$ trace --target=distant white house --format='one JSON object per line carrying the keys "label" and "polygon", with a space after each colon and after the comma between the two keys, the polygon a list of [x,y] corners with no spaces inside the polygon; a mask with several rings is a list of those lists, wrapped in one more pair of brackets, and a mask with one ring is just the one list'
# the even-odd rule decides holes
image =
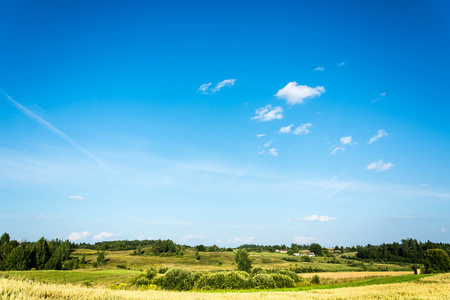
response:
{"label": "distant white house", "polygon": [[297,253],[292,254],[295,256],[299,256],[301,254]]}
{"label": "distant white house", "polygon": [[310,257],[314,257],[316,255],[312,252],[311,252],[307,255]]}
{"label": "distant white house", "polygon": [[287,250],[286,249],[282,249],[281,251],[280,249],[280,253],[287,253]]}
{"label": "distant white house", "polygon": [[277,249],[276,248],[275,253],[279,253],[281,251]]}

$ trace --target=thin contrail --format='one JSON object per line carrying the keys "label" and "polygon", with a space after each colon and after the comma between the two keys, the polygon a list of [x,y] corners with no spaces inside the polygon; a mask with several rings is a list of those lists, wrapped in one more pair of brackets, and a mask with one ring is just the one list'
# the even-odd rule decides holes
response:
{"label": "thin contrail", "polygon": [[74,146],[83,153],[92,159],[98,164],[109,171],[111,171],[103,162],[90,153],[69,137],[64,133],[42,118],[38,116],[28,109],[19,103],[14,100],[8,95],[6,93],[2,92],[9,102],[11,102],[16,108],[27,116],[31,119],[36,121],[56,134]]}

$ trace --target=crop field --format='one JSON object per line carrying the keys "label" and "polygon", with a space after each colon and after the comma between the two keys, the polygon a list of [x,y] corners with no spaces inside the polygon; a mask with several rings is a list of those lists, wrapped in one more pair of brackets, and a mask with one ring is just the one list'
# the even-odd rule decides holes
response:
{"label": "crop field", "polygon": [[380,284],[361,286],[319,289],[312,289],[305,291],[261,291],[229,292],[211,292],[207,293],[197,292],[191,292],[145,291],[118,291],[105,288],[93,288],[81,286],[34,282],[12,279],[0,278],[0,299],[7,299],[112,299],[195,299],[294,299],[298,298],[307,299],[450,299],[450,273],[431,276],[418,276],[416,280],[410,280],[405,282]]}

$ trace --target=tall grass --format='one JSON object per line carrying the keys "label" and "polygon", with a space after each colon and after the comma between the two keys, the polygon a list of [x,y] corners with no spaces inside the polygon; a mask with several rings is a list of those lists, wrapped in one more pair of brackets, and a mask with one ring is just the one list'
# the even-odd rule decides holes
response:
{"label": "tall grass", "polygon": [[352,299],[450,299],[450,274],[442,274],[434,276],[423,278],[417,281],[391,284],[377,285],[326,290],[317,290],[293,292],[251,292],[206,293],[184,292],[148,291],[119,291],[100,288],[96,289],[79,286],[69,285],[48,284],[0,278],[0,299],[15,299],[19,300],[26,299],[72,299],[77,300],[108,299],[179,299],[183,300],[204,299],[270,299]]}

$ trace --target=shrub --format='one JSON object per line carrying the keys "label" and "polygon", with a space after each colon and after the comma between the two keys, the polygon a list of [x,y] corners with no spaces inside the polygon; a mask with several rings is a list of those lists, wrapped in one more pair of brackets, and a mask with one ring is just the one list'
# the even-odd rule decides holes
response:
{"label": "shrub", "polygon": [[321,279],[320,278],[318,275],[314,275],[311,280],[311,284],[320,284]]}
{"label": "shrub", "polygon": [[137,279],[135,285],[138,286],[149,285],[151,284],[151,280],[149,280],[149,279],[145,277],[140,277],[142,278]]}
{"label": "shrub", "polygon": [[449,272],[450,270],[450,260],[449,256],[444,250],[440,249],[429,249],[424,252],[424,257],[425,273],[440,273]]}
{"label": "shrub", "polygon": [[263,289],[274,288],[275,286],[275,282],[273,278],[269,275],[265,274],[258,274],[253,277],[254,285],[256,288]]}
{"label": "shrub", "polygon": [[147,279],[151,280],[156,277],[157,273],[156,269],[152,268],[151,268],[146,271],[146,275],[145,275]]}
{"label": "shrub", "polygon": [[275,273],[289,276],[292,280],[294,280],[295,283],[300,282],[300,280],[301,278],[294,272],[290,270],[279,270]]}
{"label": "shrub", "polygon": [[158,271],[158,273],[163,274],[165,274],[168,270],[168,268],[166,267],[160,267]]}
{"label": "shrub", "polygon": [[118,264],[120,265],[116,265],[116,269],[126,269],[127,267],[123,264]]}
{"label": "shrub", "polygon": [[170,268],[165,274],[161,283],[161,288],[168,290],[180,290],[178,291],[189,290],[193,288],[194,282],[194,278],[191,271],[179,268]]}
{"label": "shrub", "polygon": [[280,274],[276,274],[271,274],[270,275],[275,283],[275,287],[277,288],[294,287],[295,285],[295,284],[294,280],[290,277],[286,275]]}
{"label": "shrub", "polygon": [[253,269],[251,273],[252,276],[259,274],[267,274],[267,272],[261,268],[259,267],[254,269]]}
{"label": "shrub", "polygon": [[248,275],[246,272],[238,272],[234,271],[226,274],[225,283],[224,282],[224,287],[228,289],[245,289],[247,286],[246,277],[247,279]]}

